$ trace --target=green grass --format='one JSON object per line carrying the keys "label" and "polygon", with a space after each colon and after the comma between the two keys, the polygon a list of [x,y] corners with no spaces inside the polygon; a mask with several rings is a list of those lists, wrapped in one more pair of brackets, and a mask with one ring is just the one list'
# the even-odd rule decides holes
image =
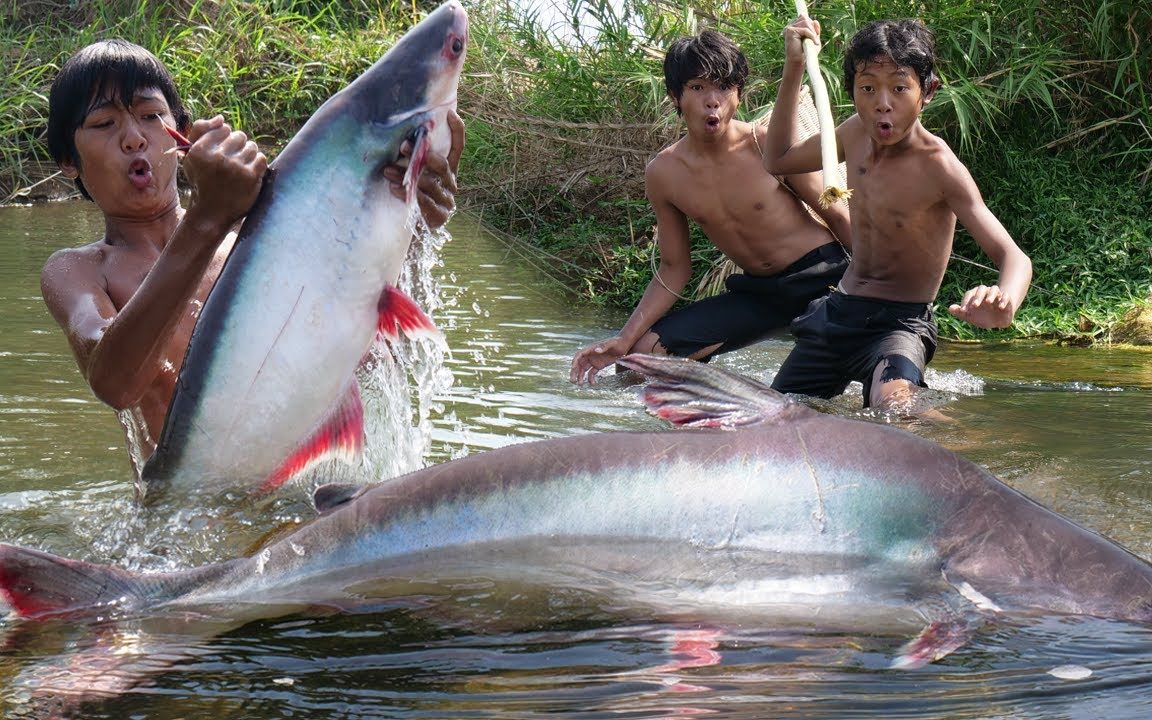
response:
{"label": "green grass", "polygon": [[[918,16],[937,32],[943,87],[924,114],[925,125],[945,138],[969,166],[992,208],[1035,262],[1035,287],[1011,331],[983,333],[939,315],[944,336],[979,339],[1030,336],[1103,341],[1124,311],[1149,293],[1150,179],[1152,175],[1152,17],[1142,0],[944,0],[815,0],[809,7],[825,28],[821,59],[839,118],[851,112],[841,84],[840,58],[845,41],[863,22],[882,17]],[[461,175],[463,200],[492,225],[536,248],[539,264],[595,302],[628,307],[650,279],[652,214],[643,196],[643,164],[679,134],[679,122],[665,97],[661,69],[663,50],[674,38],[711,25],[736,39],[748,56],[754,73],[744,95],[743,118],[752,118],[772,102],[781,69],[783,28],[795,14],[792,0],[674,3],[669,0],[568,0],[567,26],[546,27],[508,0],[468,1],[472,36],[459,107],[469,129]],[[318,105],[371,63],[435,1],[273,0],[258,3],[233,0],[108,0],[78,3],[59,0],[32,4],[0,0],[0,200],[53,170],[41,143],[49,84],[63,58],[93,39],[120,35],[153,49],[172,70],[194,116],[221,113],[274,154]],[[994,273],[953,261],[940,294],[942,304],[972,284],[994,280]],[[719,261],[716,251],[696,232],[694,250],[698,277]],[[956,254],[987,265],[975,244],[959,233]]]}

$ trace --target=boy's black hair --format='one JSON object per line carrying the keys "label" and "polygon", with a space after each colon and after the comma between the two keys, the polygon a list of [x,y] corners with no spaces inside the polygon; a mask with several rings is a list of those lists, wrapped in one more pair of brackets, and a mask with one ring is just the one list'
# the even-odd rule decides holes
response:
{"label": "boy's black hair", "polygon": [[[171,74],[153,53],[140,46],[122,39],[110,39],[93,43],[79,50],[67,60],[53,82],[50,93],[48,123],[46,136],[49,153],[57,164],[65,162],[79,164],[74,135],[92,109],[93,102],[111,96],[117,97],[127,108],[131,105],[137,90],[154,86],[163,93],[179,129],[183,131],[191,120],[180,98]],[[85,198],[92,199],[77,177],[76,184]]]}
{"label": "boy's black hair", "polygon": [[876,58],[886,56],[898,65],[912,68],[919,80],[922,91],[929,92],[937,82],[935,70],[936,61],[934,33],[921,22],[913,19],[899,20],[884,20],[874,21],[860,28],[851,39],[845,53],[843,67],[846,87],[850,93],[854,93],[854,78],[858,71]]}
{"label": "boy's black hair", "polygon": [[[749,72],[749,67],[745,56],[733,41],[717,31],[707,29],[694,36],[677,39],[667,50],[663,64],[666,88],[677,101],[681,97],[685,83],[694,78],[705,78],[725,88],[735,87],[741,97]],[[681,112],[677,103],[677,114]]]}

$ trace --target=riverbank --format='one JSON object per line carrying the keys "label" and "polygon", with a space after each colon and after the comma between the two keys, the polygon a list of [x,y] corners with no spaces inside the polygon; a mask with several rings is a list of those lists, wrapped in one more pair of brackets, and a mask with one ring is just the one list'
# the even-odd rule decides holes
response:
{"label": "riverbank", "polygon": [[[1130,33],[1152,31],[1152,18],[1084,0],[1071,0],[1059,9],[966,1],[933,8],[925,21],[937,30],[943,88],[925,111],[925,125],[949,141],[972,172],[988,203],[1035,264],[1034,288],[1010,331],[979,332],[938,312],[942,336],[964,340],[1042,338],[1075,344],[1111,343],[1152,288],[1152,203],[1147,199],[1152,157],[1152,108],[1148,107],[1149,50]],[[525,17],[511,4],[484,1],[470,5],[472,41],[459,104],[469,130],[461,174],[461,201],[490,225],[512,236],[550,275],[600,305],[631,308],[651,276],[653,215],[643,197],[643,168],[648,158],[679,135],[678,119],[663,94],[661,52],[673,38],[711,24],[744,46],[755,74],[744,96],[744,117],[752,120],[770,105],[780,69],[780,30],[794,14],[789,3],[726,3],[722,14],[628,1],[585,5],[577,27],[561,18],[551,27]],[[0,27],[4,72],[0,78],[0,200],[31,186],[22,198],[51,195],[56,181],[34,186],[53,171],[41,142],[48,84],[67,53],[98,37],[125,36],[149,47],[173,70],[195,116],[221,112],[273,154],[323,100],[370,64],[430,3],[288,1],[274,4],[110,1],[77,3],[41,3],[35,18],[9,5]],[[863,10],[846,0],[831,0],[819,9],[827,40],[821,56],[840,118],[851,108],[839,84],[837,64],[844,40],[866,19],[902,14],[903,4],[880,1]],[[942,305],[957,299],[967,287],[996,280],[979,248],[961,231],[939,299]],[[715,250],[697,236],[695,288],[720,262]]]}

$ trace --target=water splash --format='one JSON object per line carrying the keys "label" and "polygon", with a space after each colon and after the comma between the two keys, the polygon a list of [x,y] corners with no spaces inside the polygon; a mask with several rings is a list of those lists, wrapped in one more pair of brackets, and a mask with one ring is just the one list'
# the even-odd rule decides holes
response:
{"label": "water splash", "polygon": [[953,393],[958,395],[973,396],[979,396],[984,394],[985,380],[981,377],[968,372],[962,369],[958,369],[951,371],[939,371],[930,367],[926,369],[925,378],[929,387],[942,392]]}
{"label": "water splash", "polygon": [[[362,369],[360,377],[364,392],[366,434],[366,475],[369,482],[379,481],[421,468],[431,445],[433,413],[442,411],[442,404],[435,399],[452,385],[452,374],[445,364],[448,348],[442,337],[425,337],[391,340],[374,349],[370,360]],[[398,288],[410,297],[431,317],[435,318],[442,304],[440,283],[435,270],[442,265],[440,251],[451,237],[446,230],[422,230],[414,235],[407,259],[398,282]]]}

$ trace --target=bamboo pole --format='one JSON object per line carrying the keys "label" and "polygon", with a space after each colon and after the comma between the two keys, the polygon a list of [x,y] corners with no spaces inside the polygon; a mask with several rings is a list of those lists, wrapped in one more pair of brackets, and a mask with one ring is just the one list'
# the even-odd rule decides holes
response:
{"label": "bamboo pole", "polygon": [[[839,161],[836,146],[835,127],[826,83],[823,77],[818,58],[819,48],[807,39],[803,39],[802,44],[804,52],[807,71],[819,122],[822,166],[822,173],[824,188],[819,198],[819,202],[822,207],[827,207],[842,199],[849,199],[851,191],[837,186]],[[794,0],[798,16],[809,17],[805,0]]]}

